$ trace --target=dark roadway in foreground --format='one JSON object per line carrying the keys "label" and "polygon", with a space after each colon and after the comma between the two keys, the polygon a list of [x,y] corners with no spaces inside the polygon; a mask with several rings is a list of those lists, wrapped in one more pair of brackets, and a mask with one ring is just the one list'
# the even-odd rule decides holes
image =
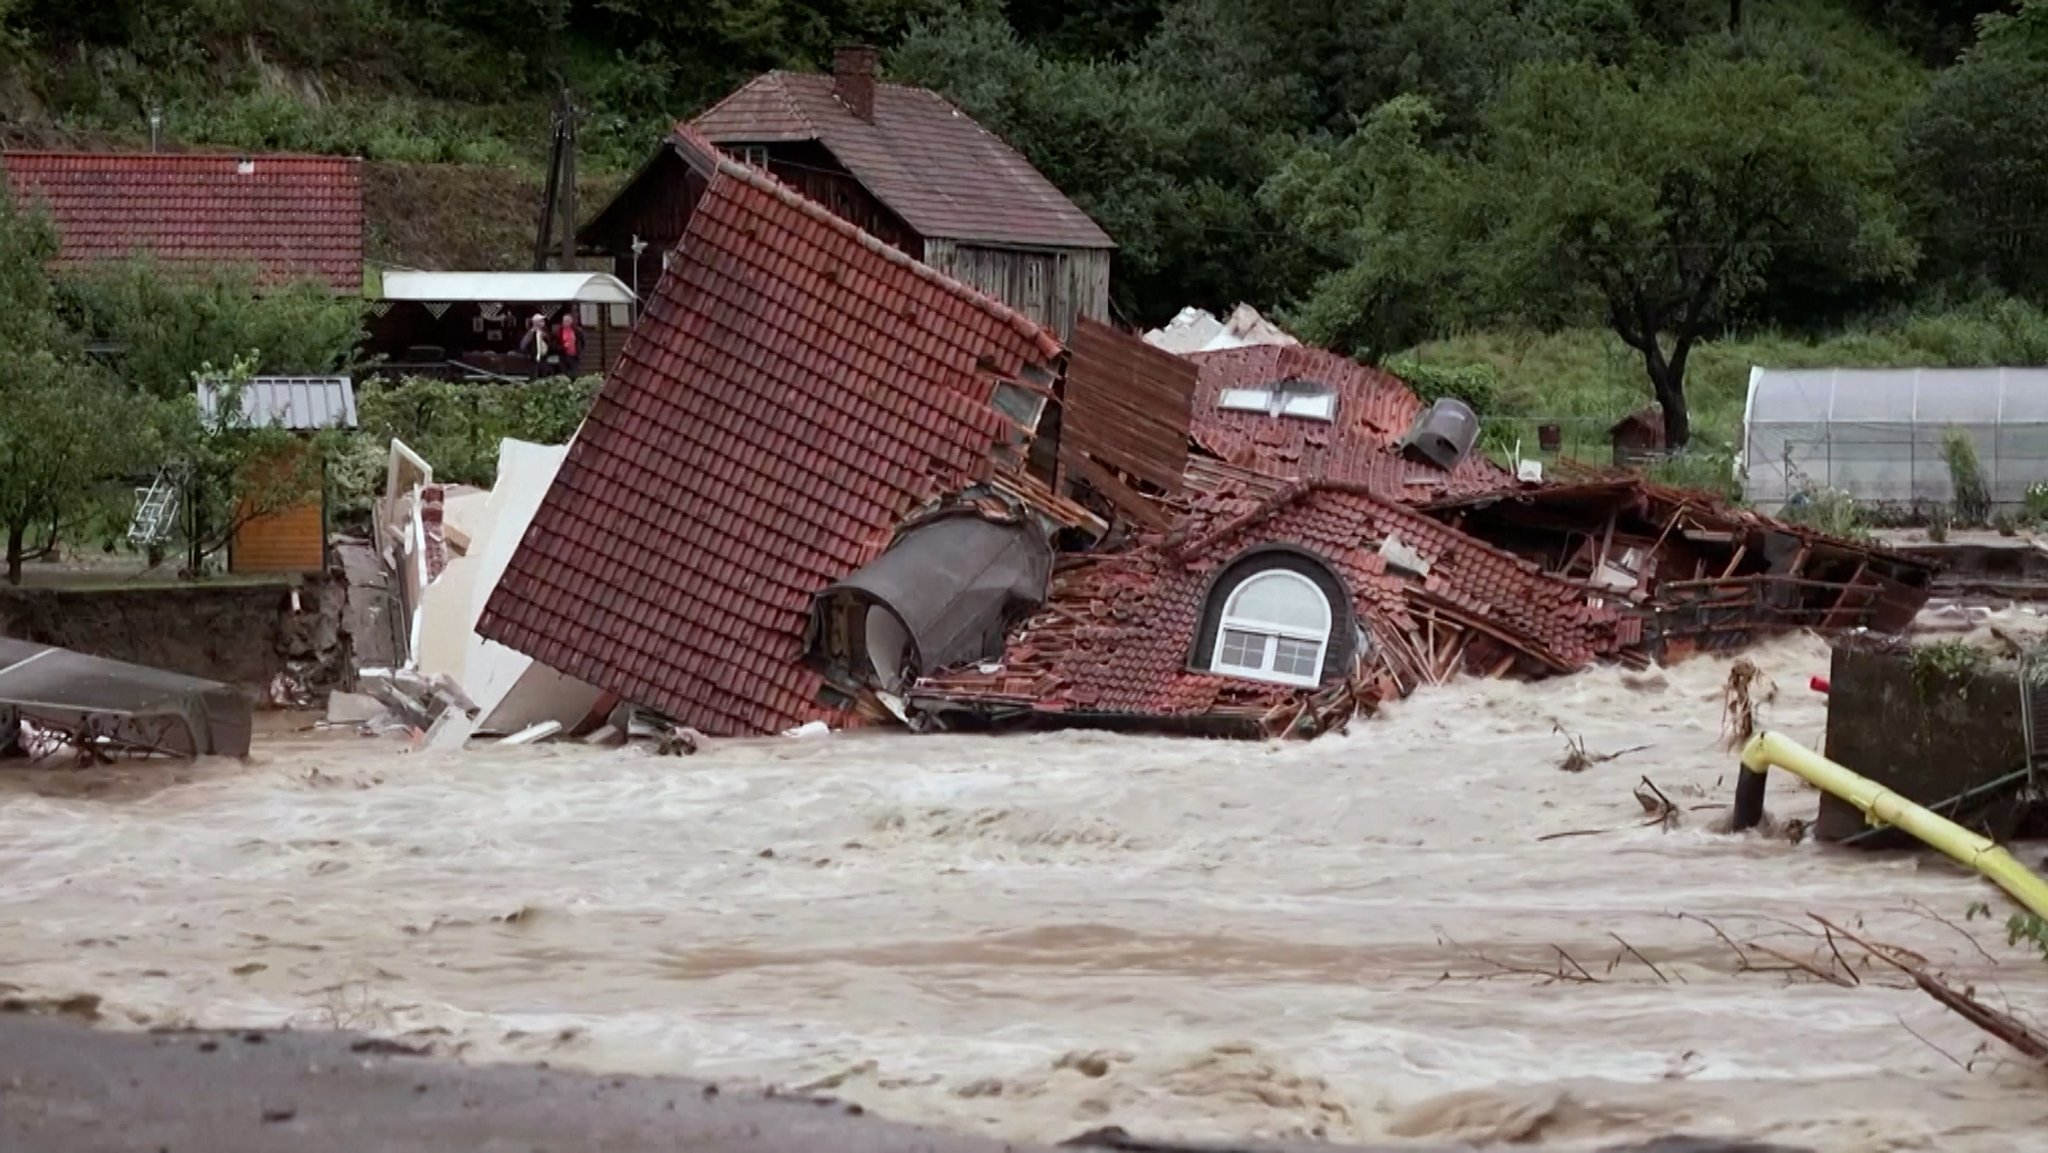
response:
{"label": "dark roadway in foreground", "polygon": [[[0,1149],[12,1153],[251,1153],[286,1149],[308,1153],[960,1153],[1037,1153],[1044,1148],[948,1134],[875,1119],[849,1103],[722,1092],[713,1084],[678,1079],[595,1075],[536,1066],[472,1066],[350,1034],[276,1031],[116,1033],[52,1018],[0,1012]],[[1312,1150],[1345,1153],[1339,1146],[1235,1143],[1196,1145],[1151,1142],[1100,1129],[1065,1144],[1132,1151]],[[1792,1153],[1782,1147],[1686,1138],[1625,1147],[1629,1153]]]}

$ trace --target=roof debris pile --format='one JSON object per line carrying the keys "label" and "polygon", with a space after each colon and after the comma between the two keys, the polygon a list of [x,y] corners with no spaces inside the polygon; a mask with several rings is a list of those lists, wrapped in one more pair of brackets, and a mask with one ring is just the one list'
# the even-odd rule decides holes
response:
{"label": "roof debris pile", "polygon": [[1148,343],[1171,352],[1182,354],[1259,345],[1299,345],[1298,339],[1269,321],[1249,304],[1241,303],[1222,321],[1205,310],[1193,307],[1184,308],[1165,326],[1148,331],[1142,338]]}
{"label": "roof debris pile", "polygon": [[[1230,482],[1198,498],[1178,532],[1127,552],[1075,558],[1061,569],[1046,607],[1014,634],[1001,665],[956,669],[920,682],[911,699],[936,719],[997,721],[1030,715],[1129,723],[1146,717],[1170,722],[1165,727],[1224,735],[1315,734],[1424,684],[1439,684],[1461,671],[1498,676],[1518,667],[1531,674],[1574,671],[1614,652],[1634,634],[1624,614],[1589,602],[1584,586],[1543,573],[1535,565],[1396,505],[1353,481],[1285,483],[1276,490]],[[1205,668],[1198,655],[1215,647],[1222,604],[1213,591],[1290,560],[1327,568],[1350,598],[1338,598],[1325,675],[1314,688],[1254,681]]]}
{"label": "roof debris pile", "polygon": [[1085,723],[1231,735],[1316,735],[1386,701],[1460,674],[1550,676],[1611,659],[1646,664],[1787,629],[1902,628],[1926,597],[1928,566],[1621,474],[1522,480],[1476,450],[1478,416],[1456,399],[1427,403],[1393,375],[1293,341],[1244,308],[1187,354],[1086,321],[1068,346],[1019,313],[923,265],[684,128],[670,142],[695,176],[684,232],[625,352],[570,446],[520,474],[520,512],[491,517],[480,572],[433,561],[456,535],[415,514],[401,548],[422,604],[459,603],[450,625],[415,623],[415,651],[470,652],[420,669],[446,673],[491,714],[524,691],[499,691],[494,654],[519,653],[518,678],[551,678],[553,710],[523,713],[521,739],[597,727],[637,731],[618,704],[658,713],[652,730],[715,737],[818,730],[827,717],[929,728]]}
{"label": "roof debris pile", "polygon": [[1468,452],[1448,471],[1408,450],[1406,442],[1429,407],[1400,378],[1321,348],[1271,345],[1193,355],[1200,377],[1188,436],[1210,457],[1270,477],[1356,482],[1403,504],[1421,504],[1459,494],[1499,493],[1520,486],[1514,475],[1480,453]]}
{"label": "roof debris pile", "polygon": [[1925,561],[1871,543],[1836,538],[1732,505],[1710,494],[1659,485],[1632,474],[1583,473],[1555,484],[1437,504],[1431,510],[1461,529],[1530,559],[1552,572],[1611,594],[1640,618],[1644,638],[1628,655],[1636,662],[1677,660],[1701,650],[1726,651],[1787,630],[1809,629],[1829,634],[1861,629],[1890,633],[1905,631],[1929,597],[1933,570]]}

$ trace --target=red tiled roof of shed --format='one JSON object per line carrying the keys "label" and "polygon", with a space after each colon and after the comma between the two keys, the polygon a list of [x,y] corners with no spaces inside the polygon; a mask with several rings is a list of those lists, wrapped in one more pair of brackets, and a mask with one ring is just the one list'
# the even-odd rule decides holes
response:
{"label": "red tiled roof of shed", "polygon": [[[1355,482],[1403,503],[1421,504],[1454,496],[1513,488],[1515,477],[1476,450],[1447,473],[1429,463],[1407,460],[1397,448],[1426,406],[1400,378],[1327,350],[1301,345],[1258,345],[1190,355],[1200,370],[1190,433],[1197,446],[1229,463],[1270,476]],[[1224,409],[1219,406],[1225,389],[1269,386],[1290,379],[1330,385],[1338,395],[1335,418],[1331,422]]]}
{"label": "red tiled roof of shed", "polygon": [[1051,363],[1061,350],[1050,334],[1013,311],[905,257],[758,171],[721,158],[685,236],[479,622],[478,631],[565,672],[714,735],[773,731],[815,716],[819,676],[799,663],[811,595],[880,554],[900,518],[927,498],[989,474],[992,451],[1015,438],[1015,427],[991,407],[996,377]]}
{"label": "red tiled roof of shed", "polygon": [[937,93],[921,88],[885,83],[875,84],[873,122],[863,120],[835,95],[833,76],[772,70],[760,75],[694,119],[691,125],[717,144],[818,141],[872,193],[923,237],[985,243],[1064,248],[1113,248],[1113,242],[1097,224],[1015,150]]}
{"label": "red tiled roof of shed", "polygon": [[60,267],[72,268],[148,254],[170,265],[251,265],[266,286],[307,279],[346,293],[359,292],[362,282],[364,217],[359,160],[289,155],[163,154],[107,154],[7,152],[3,159],[6,182],[18,202],[44,204],[61,234]]}

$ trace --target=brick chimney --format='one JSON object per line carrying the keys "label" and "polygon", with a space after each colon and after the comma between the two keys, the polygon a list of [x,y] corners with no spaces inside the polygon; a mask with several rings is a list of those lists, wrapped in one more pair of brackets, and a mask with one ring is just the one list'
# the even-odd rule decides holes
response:
{"label": "brick chimney", "polygon": [[873,123],[875,114],[875,97],[878,50],[872,46],[850,45],[836,49],[833,66],[834,94],[862,121]]}

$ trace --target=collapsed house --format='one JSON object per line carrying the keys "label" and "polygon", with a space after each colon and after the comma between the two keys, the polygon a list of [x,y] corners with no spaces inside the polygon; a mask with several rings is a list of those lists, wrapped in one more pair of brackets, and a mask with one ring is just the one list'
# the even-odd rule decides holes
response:
{"label": "collapsed house", "polygon": [[682,127],[669,146],[686,169],[683,232],[640,323],[492,587],[476,584],[475,634],[592,693],[588,717],[624,701],[712,737],[782,731],[837,715],[927,728],[1080,723],[1240,736],[1321,733],[1384,701],[1460,674],[1548,676],[1607,660],[1641,662],[1793,628],[1897,627],[1925,600],[1928,568],[1909,558],[1807,532],[1624,474],[1528,482],[1476,451],[1478,418],[1455,399],[1426,403],[1394,375],[1270,335],[1180,355],[1082,317],[1065,343],[1023,314],[933,270]]}
{"label": "collapsed house", "polygon": [[875,559],[911,514],[977,485],[1040,532],[1100,533],[1103,523],[1078,505],[1055,498],[1040,478],[1050,464],[1029,461],[1064,350],[1045,328],[883,244],[764,173],[727,158],[684,129],[675,137],[701,188],[679,248],[476,626],[478,632],[577,679],[712,736],[782,730],[825,715],[822,675],[802,661],[813,596]]}

